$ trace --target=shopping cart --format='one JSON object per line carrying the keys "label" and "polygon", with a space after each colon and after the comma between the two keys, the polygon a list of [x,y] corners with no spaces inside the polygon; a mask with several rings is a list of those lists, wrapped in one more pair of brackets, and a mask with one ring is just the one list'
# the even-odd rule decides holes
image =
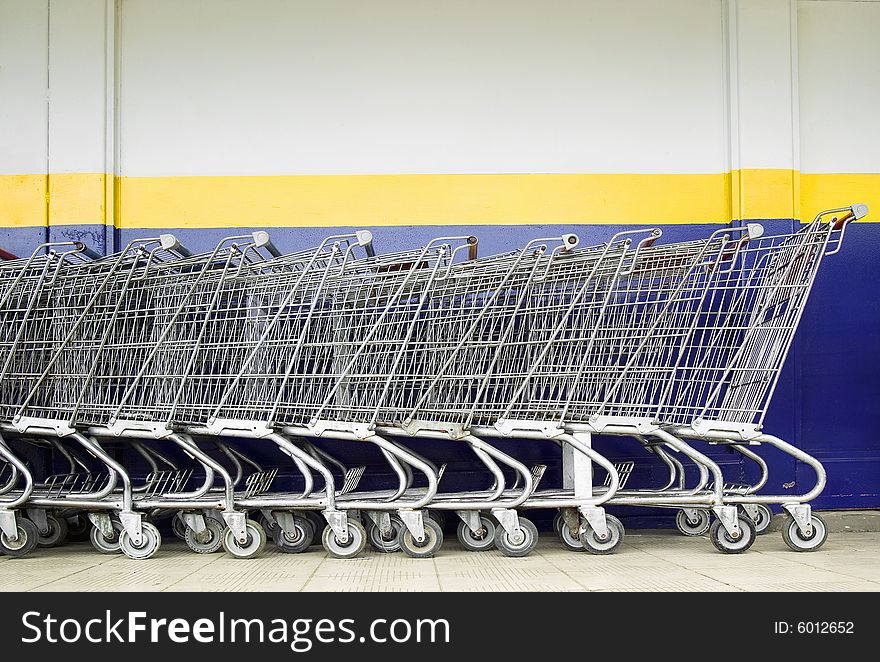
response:
{"label": "shopping cart", "polygon": [[[237,302],[229,302],[221,295],[225,279],[248,264],[269,262],[279,255],[265,232],[225,238],[210,253],[197,256],[182,253],[177,245],[178,260],[156,263],[125,289],[124,296],[116,300],[115,313],[100,342],[100,366],[84,377],[75,420],[94,437],[147,441],[165,444],[197,462],[205,480],[188,490],[188,469],[175,468],[152,472],[147,478],[147,488],[134,504],[142,511],[173,511],[178,528],[183,524],[183,538],[193,551],[206,554],[224,547],[245,557],[258,553],[265,543],[265,532],[235,505],[235,482],[223,464],[200,448],[197,443],[174,427],[173,421],[184,387],[192,375],[198,348],[205,342],[205,319],[221,317],[231,328],[242,320]],[[220,489],[214,489],[215,477],[220,479]],[[136,554],[147,555],[156,552],[146,549]]]}
{"label": "shopping cart", "polygon": [[[708,533],[717,547],[726,552],[745,551],[755,538],[752,518],[739,515],[735,505],[780,504],[794,516],[785,540],[793,539],[810,514],[805,503],[821,491],[825,476],[820,463],[802,451],[759,431],[765,411],[823,256],[838,251],[847,223],[867,213],[863,205],[820,213],[812,224],[791,234],[765,238],[759,225],[719,230],[706,242],[651,247],[634,267],[632,275],[621,282],[612,307],[599,324],[595,351],[580,353],[579,368],[565,375],[567,396],[549,401],[541,398],[547,379],[559,379],[559,365],[540,361],[529,370],[516,399],[495,424],[505,434],[523,425],[517,421],[538,410],[557,428],[577,435],[608,434],[653,438],[693,460],[702,472],[697,489],[615,495],[610,503],[691,508],[710,506],[718,518]],[[741,446],[757,442],[768,443],[815,468],[819,479],[815,488],[801,497],[754,495],[755,487],[728,491],[719,466],[683,440],[697,438]],[[557,338],[541,352],[546,356],[563,346]],[[801,543],[789,542],[794,549],[816,548],[821,542]],[[589,545],[590,527],[581,525],[581,536]],[[846,214],[825,223],[826,216],[842,212]],[[819,523],[815,535],[824,539],[824,527]]]}
{"label": "shopping cart", "polygon": [[[154,328],[154,302],[164,293],[154,288],[158,272],[168,277],[165,282],[185,283],[200,272],[200,262],[187,261],[188,254],[170,234],[159,237],[131,242],[121,253],[71,266],[56,279],[55,286],[45,293],[45,319],[41,319],[42,335],[31,338],[24,349],[39,347],[40,353],[23,351],[23,364],[5,375],[4,384],[13,384],[19,391],[10,403],[11,427],[21,435],[55,437],[78,445],[104,465],[110,478],[93,491],[79,489],[39,491],[30,495],[28,508],[81,508],[95,525],[90,539],[96,548],[107,553],[121,550],[133,558],[148,558],[158,549],[161,539],[158,530],[135,510],[158,507],[148,498],[157,496],[148,483],[136,489],[128,472],[85,427],[106,415],[138,361],[138,351],[147,347]],[[182,493],[180,480],[163,484],[175,486],[175,496],[189,506],[188,498],[198,495]],[[213,484],[213,473],[206,472],[204,492]],[[165,494],[163,505],[170,508],[172,499]],[[111,348],[121,346],[125,349],[114,353]]]}
{"label": "shopping cart", "polygon": [[[28,258],[19,259],[9,254],[0,265],[0,370],[0,428],[4,434],[15,433],[16,429],[9,425],[15,415],[16,405],[23,395],[23,382],[15,377],[16,373],[30,374],[42,364],[51,350],[50,336],[54,311],[51,293],[60,283],[66,271],[97,256],[79,242],[52,242],[39,245]],[[38,510],[32,511],[41,527],[19,515],[34,490],[34,477],[31,471],[12,450],[6,440],[0,437],[0,453],[8,478],[0,494],[0,545],[8,556],[22,556],[36,548],[42,536],[44,540],[54,534],[50,529],[54,522],[48,518],[41,518]]]}
{"label": "shopping cart", "polygon": [[[258,504],[277,476],[277,470],[251,472],[242,482],[241,461],[245,456],[220,443],[219,448],[232,463],[237,476],[233,479],[225,467],[202,449],[194,436],[210,436],[204,423],[234,375],[232,371],[256,343],[261,345],[260,360],[271,353],[263,326],[275,313],[279,300],[288,299],[314,285],[313,278],[323,271],[344,267],[352,252],[341,250],[340,245],[359,246],[370,252],[371,235],[364,233],[328,239],[318,248],[280,257],[264,233],[225,239],[207,259],[195,258],[157,267],[153,283],[142,286],[151,298],[135,305],[130,301],[120,308],[126,312],[114,320],[121,331],[102,342],[102,355],[112,366],[89,376],[86,385],[103,393],[102,381],[114,380],[114,398],[97,403],[89,396],[78,421],[94,436],[162,439],[175,444],[221,478],[223,489],[221,503],[209,503],[214,493],[206,484],[183,503],[180,495],[170,499],[167,491],[157,490],[138,502],[139,508],[181,509],[175,519],[177,530],[196,552],[216,551],[220,545],[238,558],[256,555],[266,543],[266,532],[257,521],[246,518],[246,510],[260,510],[289,535],[296,535],[297,527],[287,511]],[[281,445],[300,471],[306,483],[305,494],[312,494],[312,468],[327,469],[306,450],[285,442]],[[133,345],[124,325],[125,317],[135,315],[140,330],[149,323],[153,334]],[[257,379],[262,382],[270,377],[272,368],[263,364]],[[208,511],[221,508],[221,524]],[[260,402],[270,396],[258,389]],[[271,505],[284,501],[277,495]],[[129,299],[137,293],[130,289]]]}
{"label": "shopping cart", "polygon": [[[377,543],[389,542],[397,531],[391,515],[396,514],[405,529],[423,538],[441,530],[433,523],[424,524],[421,509],[436,493],[440,469],[392,441],[370,432],[357,422],[365,411],[351,398],[343,416],[332,425],[315,429],[308,426],[315,410],[339,381],[351,377],[351,361],[364,360],[378,363],[389,360],[384,348],[407,329],[398,322],[401,311],[414,309],[426,288],[425,273],[429,282],[446,271],[461,251],[473,251],[476,242],[470,237],[434,240],[421,250],[381,256],[366,250],[366,256],[355,260],[352,250],[370,246],[371,236],[363,232],[350,237],[330,237],[323,247],[325,258],[311,263],[309,272],[274,284],[263,282],[263,294],[250,300],[262,303],[252,314],[266,323],[244,350],[237,371],[208,415],[191,416],[191,433],[265,439],[323,479],[323,490],[315,490],[309,481],[301,494],[272,493],[241,501],[244,507],[258,509],[274,518],[279,526],[276,542],[284,551],[298,551],[307,546],[312,526],[294,514],[319,510],[327,523],[321,539],[328,552],[343,558],[361,553],[368,535],[358,516],[362,511]],[[329,465],[338,464],[309,441],[318,438],[340,441],[358,441],[376,446],[399,480],[398,488],[370,493],[352,491],[362,469],[347,472],[340,490]],[[412,490],[413,470],[425,476],[428,486],[422,491]],[[351,329],[368,327],[364,334],[353,334]]]}
{"label": "shopping cart", "polygon": [[[820,212],[813,221],[794,233],[760,238],[745,245],[726,278],[717,285],[715,295],[722,299],[710,324],[696,324],[686,344],[681,348],[681,360],[656,409],[656,419],[664,421],[677,436],[733,446],[742,452],[745,446],[770,445],[815,470],[816,484],[801,495],[756,495],[754,489],[730,490],[725,502],[742,506],[751,520],[758,508],[779,504],[792,517],[783,527],[783,539],[793,551],[818,550],[828,537],[824,521],[812,512],[809,503],[821,493],[827,477],[823,466],[816,458],[763,430],[764,420],[823,258],[840,251],[847,224],[868,214],[868,206],[861,204]],[[709,531],[714,543],[726,551],[737,546],[736,536],[723,520]]]}
{"label": "shopping cart", "polygon": [[[490,404],[507,400],[529,360],[530,347],[522,340],[532,334],[546,333],[567,310],[581,304],[578,323],[588,328],[602,306],[603,285],[621,273],[640,248],[659,237],[659,231],[622,232],[605,245],[575,252],[576,236],[535,240],[516,253],[454,267],[446,277],[434,285],[424,307],[408,321],[413,332],[396,348],[395,361],[388,373],[363,373],[361,389],[367,402],[377,401],[366,424],[377,427],[384,434],[405,434],[413,438],[447,438],[467,443],[495,480],[489,492],[463,500],[460,494],[439,494],[429,505],[434,510],[453,510],[459,518],[458,537],[466,549],[479,550],[494,546],[509,556],[527,555],[537,542],[537,529],[531,521],[518,515],[517,509],[568,506],[596,510],[619,488],[617,468],[598,453],[574,440],[560,440],[563,450],[579,455],[587,468],[592,461],[604,468],[609,479],[606,495],[576,495],[568,489],[536,491],[544,467],[529,469],[488,441],[480,426],[494,420]],[[518,480],[508,489],[500,464],[516,472]],[[645,240],[633,245],[630,235],[646,234]],[[329,402],[319,414],[335,413]],[[487,436],[498,436],[492,428]],[[369,391],[381,387],[378,395]],[[547,439],[539,433],[534,439]]]}

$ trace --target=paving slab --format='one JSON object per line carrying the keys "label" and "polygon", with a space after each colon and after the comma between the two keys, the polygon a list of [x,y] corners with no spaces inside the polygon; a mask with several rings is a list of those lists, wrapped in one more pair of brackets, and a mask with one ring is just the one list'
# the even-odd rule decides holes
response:
{"label": "paving slab", "polygon": [[0,591],[197,591],[214,592],[263,591],[307,592],[418,591],[506,592],[513,591],[831,591],[880,591],[880,533],[849,530],[832,533],[826,546],[813,553],[798,553],[788,550],[778,532],[760,536],[748,552],[738,555],[720,554],[705,537],[688,538],[671,531],[631,531],[615,554],[597,556],[564,548],[550,533],[543,533],[538,546],[527,558],[507,558],[495,550],[469,553],[450,534],[441,552],[433,559],[411,559],[403,555],[367,551],[359,559],[343,560],[329,557],[319,546],[297,555],[284,554],[270,545],[258,559],[236,559],[220,553],[199,556],[177,540],[166,540],[155,558],[137,562],[121,556],[97,554],[87,542],[40,550],[25,558],[0,557]]}

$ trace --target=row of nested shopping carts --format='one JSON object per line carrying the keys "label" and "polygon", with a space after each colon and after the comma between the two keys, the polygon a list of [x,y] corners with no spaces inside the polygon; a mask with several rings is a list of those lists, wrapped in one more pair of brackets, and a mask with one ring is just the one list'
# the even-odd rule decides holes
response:
{"label": "row of nested shopping carts", "polygon": [[[536,526],[521,513],[529,509],[556,509],[555,530],[569,548],[607,554],[621,544],[624,528],[606,505],[675,508],[677,527],[690,536],[707,534],[721,552],[744,552],[769,522],[774,503],[791,514],[782,536],[794,550],[816,550],[826,539],[825,525],[808,504],[824,489],[825,471],[815,458],[762,430],[764,417],[823,257],[838,252],[848,223],[868,213],[864,205],[826,211],[792,233],[767,237],[759,224],[724,227],[699,240],[663,244],[659,229],[624,230],[600,245],[583,248],[575,235],[537,239],[510,253],[478,258],[475,237],[442,237],[412,251],[376,255],[370,231],[329,237],[316,247],[281,255],[264,232],[226,238],[209,253],[193,255],[171,235],[135,240],[115,255],[98,256],[76,241],[41,245],[29,258],[0,261],[0,522],[2,551],[15,557],[79,534],[101,551],[148,559],[160,548],[161,536],[154,522],[170,516],[173,531],[195,551],[254,557],[270,536],[282,551],[299,552],[319,540],[334,557],[358,556],[366,546],[428,558],[442,546],[444,513],[455,513],[459,541],[469,550],[496,548],[510,557],[528,554],[538,541]],[[630,437],[669,469],[666,485],[626,489],[633,462],[614,464],[592,447],[595,434]],[[757,494],[767,481],[767,466],[755,448],[771,445],[816,470],[816,485],[800,496]],[[489,487],[463,490],[442,487],[444,469],[426,456],[439,439],[465,446]],[[726,446],[758,465],[762,477],[750,485],[726,482],[719,465],[697,448],[706,443]],[[358,489],[364,467],[349,468],[342,459],[351,444],[371,445],[395,479],[376,488]],[[562,484],[541,487],[544,466],[530,468],[517,458],[517,449],[534,444],[554,444],[566,459]],[[246,449],[271,448],[284,462],[268,469]],[[296,490],[279,480],[279,471],[298,476]],[[34,458],[49,452],[54,460],[41,472]],[[696,484],[685,481],[685,465],[698,468]]]}

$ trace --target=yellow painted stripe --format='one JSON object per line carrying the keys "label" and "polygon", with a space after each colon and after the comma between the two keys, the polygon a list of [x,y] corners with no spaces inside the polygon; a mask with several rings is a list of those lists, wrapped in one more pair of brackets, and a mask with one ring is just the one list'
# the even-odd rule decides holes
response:
{"label": "yellow painted stripe", "polygon": [[858,223],[873,222],[880,222],[880,173],[866,174],[823,174],[801,173],[800,177],[801,197],[801,207],[805,219],[810,220],[820,210],[835,206],[844,206],[855,203],[866,203],[869,208],[869,214]]}
{"label": "yellow painted stripe", "polygon": [[106,222],[105,210],[105,181],[113,177],[100,173],[63,173],[49,175],[48,221],[50,225],[65,225],[97,223],[102,224]]}
{"label": "yellow painted stripe", "polygon": [[113,177],[99,173],[32,175],[0,175],[0,227],[107,223],[107,200],[113,201],[111,218],[123,228],[322,226],[371,225],[434,225],[592,223],[668,224],[673,223],[721,223],[740,218],[798,218],[802,208],[808,217],[821,208],[866,201],[873,209],[870,217],[877,221],[880,208],[880,175],[804,174],[791,170],[745,169],[719,174],[462,174],[151,177]]}
{"label": "yellow painted stripe", "polygon": [[102,224],[106,222],[105,207],[105,184],[114,178],[102,173],[60,173],[58,174],[0,175],[0,227],[35,226],[81,224]]}
{"label": "yellow painted stripe", "polygon": [[184,227],[493,224],[559,223],[568,222],[599,223],[673,223],[718,222],[726,219],[725,175],[555,174],[501,175],[368,175],[253,177],[122,178],[119,189],[120,219],[123,227]]}
{"label": "yellow painted stripe", "polygon": [[743,169],[730,172],[731,189],[730,196],[731,204],[730,219],[791,218],[799,218],[798,171],[787,169]]}
{"label": "yellow painted stripe", "polygon": [[14,227],[43,226],[47,224],[46,205],[47,175],[41,175],[0,175],[0,227]]}

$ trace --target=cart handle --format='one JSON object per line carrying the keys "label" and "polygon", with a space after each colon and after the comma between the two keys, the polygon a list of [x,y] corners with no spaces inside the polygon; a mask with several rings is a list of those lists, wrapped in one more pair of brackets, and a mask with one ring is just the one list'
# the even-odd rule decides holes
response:
{"label": "cart handle", "polygon": [[832,229],[836,231],[841,229],[846,223],[863,218],[868,212],[868,205],[860,203],[851,206],[844,215],[839,218],[832,218]]}
{"label": "cart handle", "polygon": [[527,250],[534,244],[541,243],[538,250],[542,256],[547,250],[547,243],[554,240],[561,242],[553,248],[549,256],[546,267],[541,275],[537,276],[533,274],[531,280],[535,282],[540,282],[546,279],[550,272],[554,259],[557,255],[567,253],[575,249],[579,243],[579,238],[576,234],[568,233],[557,238],[549,239],[537,239],[530,242],[523,251]]}
{"label": "cart handle", "polygon": [[730,269],[732,269],[738,255],[744,246],[748,244],[751,240],[759,238],[764,235],[764,229],[762,225],[755,223],[748,223],[746,227],[746,233],[738,240],[734,242],[732,249],[728,249],[723,252],[720,260],[721,262],[728,261],[732,263]]}
{"label": "cart handle", "polygon": [[841,250],[843,238],[847,225],[851,222],[862,218],[866,216],[869,210],[867,205],[862,203],[857,203],[847,208],[820,213],[818,218],[825,214],[840,211],[846,212],[840,217],[832,217],[831,222],[831,232],[840,232],[839,236],[835,237],[835,245],[833,250],[827,251],[827,245],[828,241],[826,239],[826,249],[825,256],[833,255],[837,253]]}
{"label": "cart handle", "polygon": [[[439,238],[431,240],[423,250],[423,255],[426,250],[441,241],[459,241],[463,240],[465,243],[455,246],[448,255],[448,260],[446,268],[442,275],[437,275],[435,279],[438,282],[444,281],[449,278],[456,258],[460,251],[467,249],[469,262],[476,259],[476,249],[478,241],[476,237],[472,235],[470,236]],[[424,268],[428,262],[422,261],[420,266],[415,268]],[[444,247],[448,250],[451,246],[448,244]]]}
{"label": "cart handle", "polygon": [[254,248],[264,248],[273,258],[277,258],[281,256],[281,252],[275,247],[270,238],[269,233],[263,230],[252,232],[253,242]]}
{"label": "cart handle", "polygon": [[[619,237],[627,235],[636,235],[646,233],[649,234],[639,241],[633,254],[628,268],[623,268],[619,275],[622,276],[628,276],[634,273],[642,250],[653,246],[662,235],[662,231],[658,228],[646,228],[642,229],[626,231],[615,234],[609,242],[609,246],[619,240]],[[626,238],[626,250],[631,246],[631,238]]]}
{"label": "cart handle", "polygon": [[76,252],[81,254],[87,257],[92,260],[96,260],[102,258],[103,256],[87,246],[83,242],[76,241],[74,244]]}
{"label": "cart handle", "polygon": [[18,257],[12,253],[4,249],[0,248],[0,259],[5,261],[14,260],[18,259]]}
{"label": "cart handle", "polygon": [[[347,247],[343,257],[342,263],[338,271],[332,276],[335,278],[342,276],[348,263],[349,258],[357,246],[362,247],[367,258],[375,258],[376,254],[373,244],[373,235],[370,230],[362,229],[349,236],[356,239],[356,243],[352,244],[346,240],[345,243]],[[334,253],[340,250],[340,242],[336,241],[333,245],[333,251]]]}
{"label": "cart handle", "polygon": [[855,216],[853,212],[849,211],[840,217],[833,217],[831,220],[832,226],[832,230],[835,231],[841,230],[846,223],[852,220],[855,220]]}
{"label": "cart handle", "polygon": [[162,234],[160,237],[160,244],[162,249],[176,253],[180,258],[187,258],[192,256],[191,251],[182,245],[175,235],[171,234]]}
{"label": "cart handle", "polygon": [[[747,223],[747,225],[738,227],[728,228],[724,231],[733,233],[738,232],[745,232],[739,239],[732,240],[729,234],[724,236],[721,251],[715,259],[708,263],[704,263],[711,272],[718,268],[720,273],[729,273],[733,271],[736,265],[737,259],[742,249],[752,240],[760,238],[764,235],[764,228],[761,224],[755,223]],[[730,263],[725,270],[721,271],[724,263]],[[718,233],[716,232],[711,236],[713,237]]]}
{"label": "cart handle", "polygon": [[468,252],[468,260],[473,261],[477,259],[478,253],[478,238],[475,236],[470,236],[467,238]]}
{"label": "cart handle", "polygon": [[359,246],[363,247],[365,253],[368,258],[373,258],[376,256],[375,249],[373,245],[373,235],[371,231],[367,230],[358,230],[354,233]]}

